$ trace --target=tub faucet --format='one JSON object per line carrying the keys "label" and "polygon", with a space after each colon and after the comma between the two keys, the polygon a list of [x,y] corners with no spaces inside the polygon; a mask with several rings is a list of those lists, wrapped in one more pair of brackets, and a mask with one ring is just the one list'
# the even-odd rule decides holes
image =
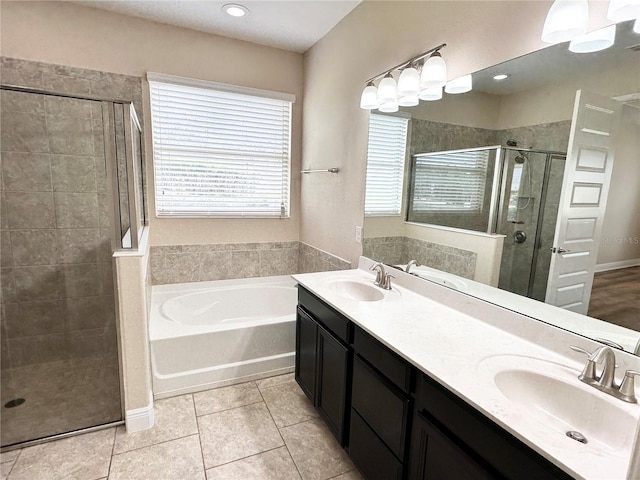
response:
{"label": "tub faucet", "polygon": [[405,272],[410,274],[410,270],[412,266],[419,266],[417,262],[418,261],[411,259],[407,264],[405,268]]}

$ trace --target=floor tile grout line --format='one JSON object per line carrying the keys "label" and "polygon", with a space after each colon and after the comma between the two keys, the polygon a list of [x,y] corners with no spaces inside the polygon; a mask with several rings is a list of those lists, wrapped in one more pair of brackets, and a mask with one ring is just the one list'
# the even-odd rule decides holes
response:
{"label": "floor tile grout line", "polygon": [[303,479],[303,476],[285,440],[280,428],[278,427],[266,401],[262,392],[258,387],[258,389],[260,394],[264,402],[268,412],[272,419],[280,437],[281,437],[283,444],[287,451],[299,475],[301,480]]}
{"label": "floor tile grout line", "polygon": [[132,452],[155,446],[164,444],[178,440],[180,440],[194,436],[199,434],[197,433],[189,433],[191,434],[184,435],[166,440],[135,448],[121,452],[112,454],[114,457],[126,454]]}
{"label": "floor tile grout line", "polygon": [[248,406],[257,404],[263,402],[263,400],[260,400],[253,402],[222,409],[223,410],[218,410],[211,412],[199,415],[198,415],[196,411],[196,418],[204,417],[215,414],[229,411]]}
{"label": "floor tile grout line", "polygon": [[191,394],[191,397],[194,410],[194,415],[196,423],[198,441],[200,448],[201,459],[203,471],[205,478],[205,480],[207,476],[206,471],[207,471],[205,462],[204,457],[204,452],[203,448],[199,422],[198,423],[198,418],[194,394]]}
{"label": "floor tile grout line", "polygon": [[109,460],[109,465],[107,473],[107,479],[108,479],[111,473],[111,469],[113,461],[115,447],[118,427],[115,427],[114,430],[113,437],[113,441],[111,449],[111,454]]}
{"label": "floor tile grout line", "polygon": [[222,466],[227,465],[250,458],[258,456],[265,453],[271,452],[278,449],[287,447],[284,444],[279,446],[275,447],[256,453],[251,454],[243,457],[238,458],[219,464],[205,469],[205,475],[207,470],[211,470]]}

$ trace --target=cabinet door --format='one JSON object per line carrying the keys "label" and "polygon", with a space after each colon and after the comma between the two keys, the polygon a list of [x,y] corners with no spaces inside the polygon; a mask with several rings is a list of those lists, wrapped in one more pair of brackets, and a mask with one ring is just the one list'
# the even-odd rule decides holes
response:
{"label": "cabinet door", "polygon": [[345,434],[345,418],[347,399],[347,377],[349,357],[348,348],[343,345],[334,337],[322,327],[318,326],[318,379],[317,408],[327,422],[330,429],[340,444],[344,446]]}
{"label": "cabinet door", "polygon": [[317,338],[318,324],[302,309],[298,308],[296,322],[296,345],[295,368],[295,379],[312,403],[316,406],[317,356]]}
{"label": "cabinet door", "polygon": [[423,416],[421,413],[417,412],[414,418],[411,448],[409,480],[499,480],[504,477],[493,475],[472,458],[453,441]]}

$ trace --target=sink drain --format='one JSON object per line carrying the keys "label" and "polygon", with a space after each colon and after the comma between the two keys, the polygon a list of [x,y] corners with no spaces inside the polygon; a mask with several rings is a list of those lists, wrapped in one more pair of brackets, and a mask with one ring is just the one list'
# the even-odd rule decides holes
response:
{"label": "sink drain", "polygon": [[4,404],[5,409],[6,408],[13,408],[21,405],[27,401],[23,398],[17,398],[11,400]]}
{"label": "sink drain", "polygon": [[585,436],[579,432],[575,431],[569,431],[565,434],[570,438],[584,444],[587,444],[588,442],[587,438]]}

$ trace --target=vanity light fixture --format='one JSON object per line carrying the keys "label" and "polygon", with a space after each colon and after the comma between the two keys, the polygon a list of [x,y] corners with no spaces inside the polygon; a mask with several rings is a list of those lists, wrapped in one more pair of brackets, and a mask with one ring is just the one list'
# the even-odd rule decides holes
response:
{"label": "vanity light fixture", "polygon": [[588,4],[588,0],[555,0],[548,13],[545,21],[541,38],[543,42],[550,43],[559,43],[564,42],[585,34],[587,30],[589,11]]}
{"label": "vanity light fixture", "polygon": [[242,17],[249,13],[249,9],[244,6],[239,4],[229,3],[231,4],[225,4],[222,8],[224,12],[231,16],[236,17]]}
{"label": "vanity light fixture", "polygon": [[614,44],[615,38],[616,28],[615,24],[610,26],[582,35],[570,41],[569,49],[571,52],[578,53],[588,53],[600,51],[610,47]]}
{"label": "vanity light fixture", "polygon": [[640,0],[610,0],[608,9],[607,18],[615,23],[640,18]]}
{"label": "vanity light fixture", "polygon": [[[442,44],[429,50],[383,72],[369,79],[361,95],[360,107],[367,110],[378,109],[382,112],[396,112],[400,106],[417,106],[420,100],[439,100],[442,96],[442,87],[446,81],[446,65],[439,51],[447,45]],[[396,70],[400,72],[397,83],[393,74]],[[382,79],[376,88],[374,82],[382,77]]]}
{"label": "vanity light fixture", "polygon": [[497,81],[501,81],[506,79],[510,77],[510,75],[508,74],[498,74],[494,76],[493,75],[493,79]]}
{"label": "vanity light fixture", "polygon": [[469,74],[457,78],[447,83],[444,88],[444,91],[449,94],[459,94],[468,92],[472,90],[472,76]]}

